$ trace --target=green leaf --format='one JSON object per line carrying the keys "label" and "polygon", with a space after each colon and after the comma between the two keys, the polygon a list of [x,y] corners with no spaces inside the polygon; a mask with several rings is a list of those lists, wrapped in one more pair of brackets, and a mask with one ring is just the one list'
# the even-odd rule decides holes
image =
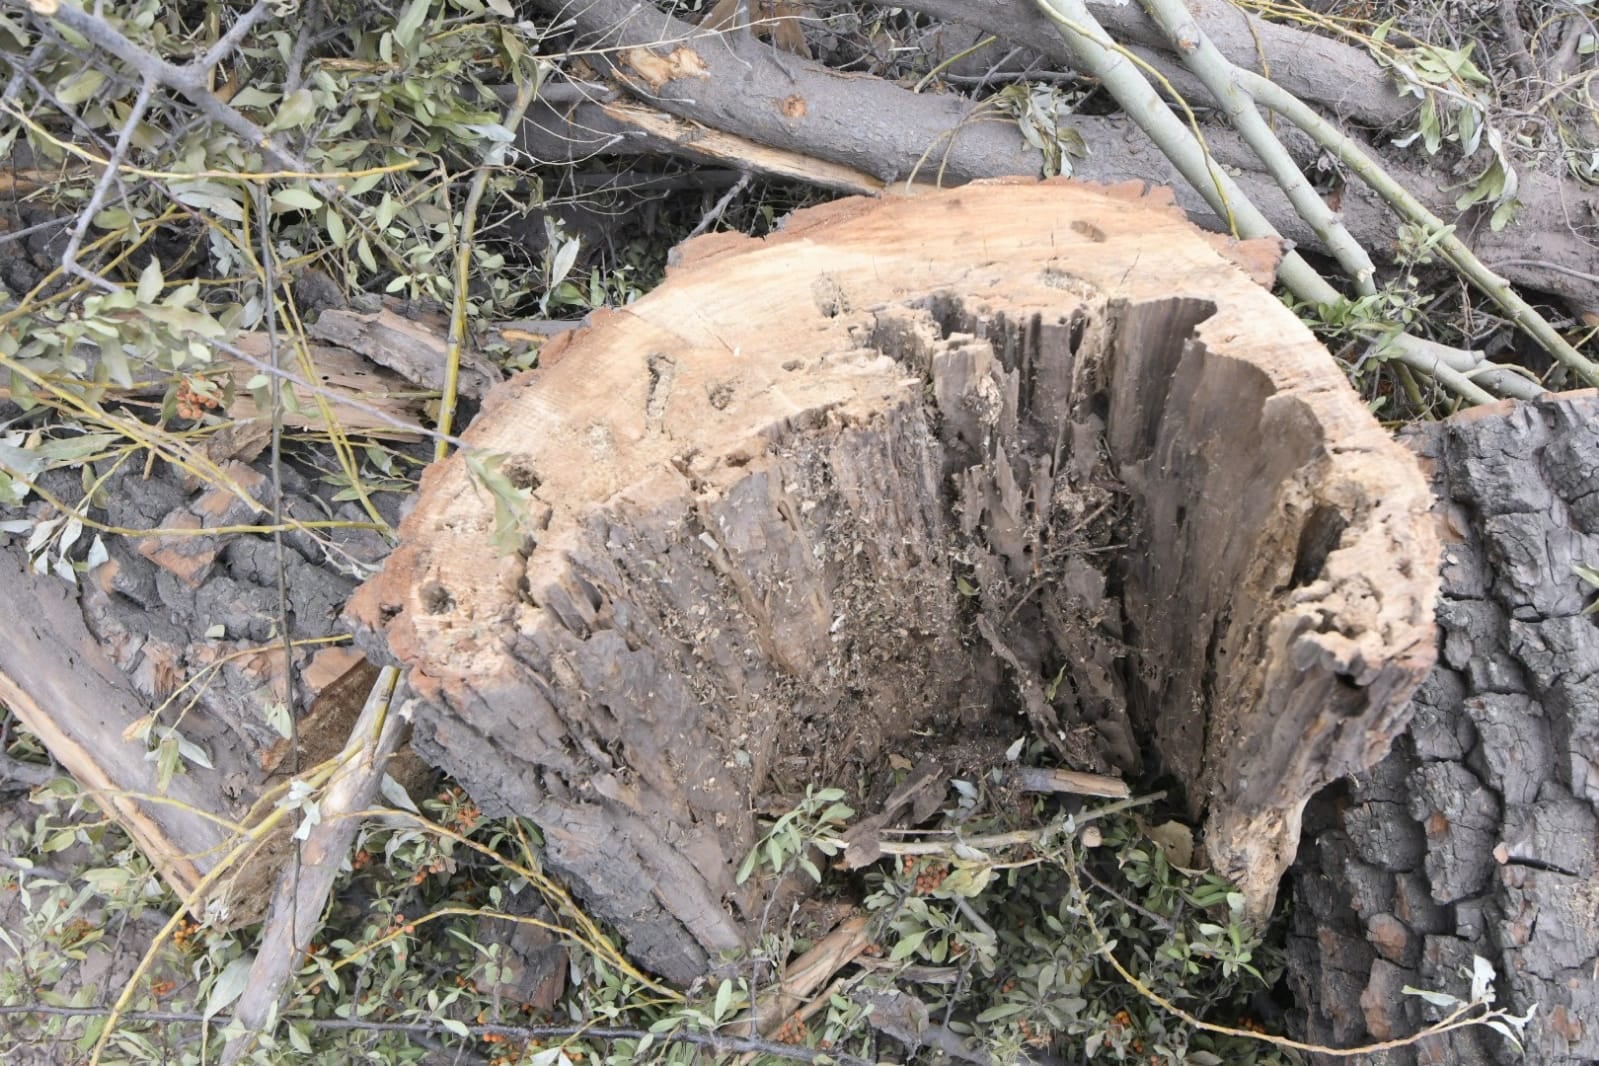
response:
{"label": "green leaf", "polygon": [[59,852],[71,847],[76,841],[76,830],[71,828],[60,830],[53,834],[40,846],[40,850],[47,854]]}
{"label": "green leaf", "polygon": [[292,93],[285,99],[267,128],[268,132],[274,132],[302,127],[310,123],[316,114],[315,99],[310,89],[302,88]]}
{"label": "green leaf", "polygon": [[236,92],[229,102],[235,109],[244,110],[263,109],[276,103],[282,97],[280,93],[253,86],[247,86]]}
{"label": "green leaf", "polygon": [[946,877],[940,886],[941,891],[966,898],[974,898],[980,895],[992,881],[995,875],[991,866],[967,866],[957,868]]}
{"label": "green leaf", "polygon": [[111,207],[100,211],[93,217],[93,224],[96,228],[104,230],[114,230],[123,228],[131,224],[134,216],[124,207]]}
{"label": "green leaf", "polygon": [[295,186],[275,191],[272,196],[272,202],[280,208],[287,210],[316,210],[323,206],[322,201],[305,186]]}
{"label": "green leaf", "polygon": [[157,767],[156,785],[158,794],[166,792],[179,767],[180,755],[178,744],[175,737],[168,735],[161,740],[155,752]]}
{"label": "green leaf", "polygon": [[841,803],[834,803],[820,817],[820,823],[844,823],[856,813],[853,808]]}
{"label": "green leaf", "polygon": [[1516,1049],[1518,1053],[1524,1049],[1520,1039],[1520,1035],[1503,1022],[1495,1019],[1484,1023],[1506,1038]]}
{"label": "green leaf", "polygon": [[203,1012],[204,1018],[208,1020],[238,999],[247,985],[254,960],[253,954],[244,954],[228,963],[213,985]]}
{"label": "green leaf", "polygon": [[412,0],[397,20],[393,33],[395,41],[407,50],[411,50],[416,35],[428,13],[431,0]]}
{"label": "green leaf", "polygon": [[720,1022],[726,1014],[732,1000],[733,990],[733,981],[724,979],[720,983],[713,1006],[713,1020]]}
{"label": "green leaf", "polygon": [[202,211],[208,211],[227,221],[242,222],[244,215],[237,190],[216,182],[203,181],[190,183],[172,183],[169,187],[172,196],[179,202]]}
{"label": "green leaf", "polygon": [[352,197],[359,197],[374,188],[386,175],[380,172],[373,172],[361,176],[355,179],[346,191]]}
{"label": "green leaf", "polygon": [[454,1034],[463,1037],[470,1037],[470,1030],[466,1024],[458,1019],[445,1017],[437,1019],[445,1029]]}
{"label": "green leaf", "polygon": [[923,929],[910,934],[896,943],[889,956],[889,961],[894,962],[901,961],[913,955],[921,946],[928,934],[928,930]]}
{"label": "green leaf", "polygon": [[120,387],[130,390],[133,386],[133,380],[129,363],[121,344],[111,342],[100,344],[101,362],[111,380]]}
{"label": "green leaf", "polygon": [[207,769],[214,769],[213,765],[205,751],[197,745],[179,736],[178,745],[180,755],[186,760]]}
{"label": "green leaf", "polygon": [[348,241],[348,233],[342,217],[337,210],[330,206],[325,213],[325,223],[330,241],[336,247],[343,248]]}
{"label": "green leaf", "polygon": [[55,96],[58,101],[69,106],[80,104],[94,97],[105,83],[107,75],[104,71],[91,67],[86,67],[79,70],[60,84],[56,89]]}
{"label": "green leaf", "polygon": [[552,288],[558,286],[566,277],[571,270],[580,251],[581,241],[577,239],[572,239],[561,245],[551,261],[548,284]]}
{"label": "green leaf", "polygon": [[[167,325],[174,333],[191,332],[203,337],[220,337],[226,332],[219,322],[207,314],[189,309],[161,305],[144,308],[143,313],[147,319]],[[171,352],[175,366],[180,364],[185,353],[180,349]]]}
{"label": "green leaf", "polygon": [[153,257],[141,273],[136,291],[136,295],[139,303],[146,304],[154,303],[159,296],[164,285],[164,281],[160,264],[158,260]]}
{"label": "green leaf", "polygon": [[1495,232],[1502,230],[1514,217],[1521,206],[1520,201],[1513,198],[1504,199],[1495,209],[1490,216],[1490,229]]}
{"label": "green leaf", "polygon": [[1027,1009],[1027,1004],[1011,1002],[1012,1003],[1001,1003],[989,1008],[978,1015],[974,1022],[984,1024],[1004,1019],[1021,1013]]}

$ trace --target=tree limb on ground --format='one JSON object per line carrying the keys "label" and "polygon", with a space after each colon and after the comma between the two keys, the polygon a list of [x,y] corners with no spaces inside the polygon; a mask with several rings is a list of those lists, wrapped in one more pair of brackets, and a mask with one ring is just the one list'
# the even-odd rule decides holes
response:
{"label": "tree limb on ground", "polygon": [[[686,121],[871,174],[885,183],[918,180],[953,184],[980,178],[1041,172],[1044,156],[1024,140],[1012,123],[957,95],[917,93],[879,79],[846,74],[782,53],[741,35],[707,31],[628,0],[591,0],[580,6],[541,0],[539,6],[570,21],[600,49],[595,55],[636,97]],[[1495,233],[1486,226],[1487,212],[1467,213],[1457,231],[1483,261],[1516,284],[1566,297],[1578,304],[1592,302],[1599,269],[1599,248],[1582,233],[1581,220],[1599,218],[1599,191],[1583,189],[1533,172],[1522,177],[1524,208],[1514,224]],[[1179,204],[1200,224],[1221,229],[1220,219],[1126,117],[1073,115],[1068,124],[1088,145],[1089,155],[1074,164],[1073,177],[1108,183],[1142,180],[1174,187]],[[1205,128],[1210,151],[1283,236],[1309,251],[1327,251],[1241,138],[1229,129]],[[1391,255],[1397,223],[1376,194],[1352,184],[1345,194],[1341,213],[1348,231],[1374,255]],[[1392,177],[1443,219],[1458,218],[1448,176],[1405,162],[1384,161]],[[602,128],[612,121],[588,104],[565,112],[574,128]],[[548,126],[530,141],[541,159],[559,150]],[[1305,141],[1295,152],[1301,166],[1313,164],[1319,150]],[[650,46],[683,60],[685,67],[648,58]],[[591,154],[600,147],[589,133],[581,153]]]}
{"label": "tree limb on ground", "polygon": [[[1419,102],[1396,91],[1393,77],[1360,48],[1249,15],[1223,0],[1187,0],[1186,7],[1213,43],[1233,63],[1269,76],[1302,100],[1322,106],[1333,115],[1374,127],[1392,127],[1410,122]],[[969,25],[1071,66],[1072,54],[1033,4],[1000,0],[900,0],[891,5],[887,0],[866,0],[875,6],[907,8],[945,21]],[[1135,4],[1104,0],[1092,0],[1087,4],[1102,26],[1124,45],[1141,45],[1176,57],[1171,43]]]}

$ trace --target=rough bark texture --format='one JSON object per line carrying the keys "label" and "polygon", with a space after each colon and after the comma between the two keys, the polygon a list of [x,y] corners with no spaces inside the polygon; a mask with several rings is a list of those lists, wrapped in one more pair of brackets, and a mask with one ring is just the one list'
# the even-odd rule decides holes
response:
{"label": "rough bark texture", "polygon": [[[1442,660],[1416,695],[1412,724],[1383,763],[1318,797],[1306,814],[1307,846],[1295,871],[1291,978],[1313,1040],[1344,1046],[1407,1034],[1437,1015],[1422,1000],[1398,994],[1404,984],[1466,995],[1472,954],[1487,957],[1497,969],[1499,1003],[1520,1012],[1537,1004],[1525,1063],[1572,1064],[1599,1060],[1599,686],[1599,626],[1581,611],[1595,594],[1571,569],[1599,561],[1599,511],[1595,495],[1599,449],[1599,396],[1585,392],[1475,411],[1418,435],[1414,446],[1434,465],[1441,523],[1448,529],[1441,602]],[[1475,1029],[1370,1059],[1387,1065],[1451,1061],[1469,1066],[1513,1060],[1502,1037]]]}
{"label": "rough bark texture", "polygon": [[[1002,183],[902,200],[849,200],[799,213],[765,243],[730,235],[691,242],[661,289],[546,349],[546,366],[492,392],[466,439],[527,496],[519,530],[459,456],[430,469],[394,556],[350,605],[368,647],[410,666],[418,748],[452,772],[488,811],[528,813],[544,828],[549,861],[647,964],[677,981],[699,976],[719,951],[740,947],[767,885],[735,886],[761,794],[853,782],[891,753],[951,760],[958,745],[1004,745],[1025,720],[1078,769],[1139,768],[1143,735],[1208,817],[1209,854],[1265,910],[1297,840],[1299,807],[1314,790],[1382,754],[1406,696],[1431,663],[1436,552],[1425,486],[1409,458],[1379,430],[1300,322],[1164,202],[1065,183]],[[1269,278],[1274,250],[1231,246],[1231,254]]]}
{"label": "rough bark texture", "polygon": [[[13,556],[0,560],[0,597],[9,615],[0,649],[0,700],[28,726],[84,787],[108,797],[105,802],[168,882],[181,890],[194,888],[204,871],[192,857],[206,855],[223,840],[216,824],[183,810],[165,811],[125,793],[154,793],[156,767],[144,759],[145,747],[125,742],[122,732],[148,711],[148,704],[90,633],[70,585],[55,576],[29,573],[25,560]],[[186,778],[174,781],[170,796],[199,810],[214,810],[214,781]],[[92,713],[78,716],[60,714],[59,708],[84,708]]]}
{"label": "rough bark texture", "polygon": [[[540,0],[594,39],[615,78],[641,101],[708,130],[753,141],[746,165],[761,168],[768,149],[780,149],[844,169],[820,180],[831,187],[858,188],[848,182],[861,173],[887,184],[916,180],[947,185],[986,177],[1041,174],[1043,159],[1010,122],[977,115],[972,100],[954,94],[918,93],[880,79],[844,74],[771,48],[758,40],[700,29],[631,0],[588,0],[579,6]],[[1532,170],[1522,173],[1516,223],[1494,233],[1487,225],[1487,211],[1455,209],[1455,178],[1396,157],[1383,162],[1390,174],[1440,217],[1453,224],[1479,257],[1514,283],[1561,295],[1581,307],[1593,303],[1592,276],[1599,274],[1599,243],[1591,240],[1591,220],[1599,216],[1599,194]],[[1141,180],[1170,186],[1193,220],[1216,230],[1226,228],[1146,137],[1126,118],[1074,114],[1064,121],[1089,146],[1088,156],[1074,161],[1073,177],[1107,183]],[[597,153],[659,148],[672,138],[595,104],[535,110],[524,130],[524,143],[537,158],[586,158]],[[1231,128],[1206,126],[1205,143],[1282,235],[1306,249],[1326,250]],[[1351,50],[1306,33],[1261,27],[1266,49],[1288,50],[1290,33],[1298,51],[1271,67],[1274,76],[1290,70],[1305,78],[1350,70],[1350,85],[1366,83],[1374,63],[1349,69]],[[1376,196],[1355,182],[1345,190],[1339,213],[1351,234],[1376,257],[1392,246],[1396,218]],[[964,18],[1025,48],[1053,48],[1058,36],[1027,4],[972,6]],[[1256,51],[1248,32],[1222,11],[1227,5],[1205,1],[1207,25],[1221,25],[1240,63]],[[1332,85],[1298,85],[1329,113],[1343,114],[1350,101]],[[1284,138],[1302,168],[1316,166],[1321,152],[1301,136]],[[1117,15],[1117,33],[1127,33],[1143,20],[1132,3]],[[673,150],[696,154],[692,137]],[[778,173],[805,173],[792,160]],[[1387,122],[1393,117],[1385,110],[1370,117]],[[1365,99],[1383,101],[1393,94],[1379,93]],[[1327,48],[1339,54],[1322,62]]]}
{"label": "rough bark texture", "polygon": [[[155,531],[146,536],[104,536],[109,559],[71,585],[53,574],[31,574],[21,539],[13,539],[0,562],[0,597],[15,614],[0,645],[0,697],[83,785],[115,795],[109,806],[175,890],[186,896],[222,856],[220,827],[179,804],[236,822],[244,819],[277,770],[295,765],[270,717],[273,704],[287,704],[291,679],[278,638],[277,555],[270,536],[221,529],[268,522],[271,481],[260,469],[216,455],[233,488],[193,485],[176,466],[123,464],[96,491],[90,514],[114,528]],[[360,659],[359,652],[314,642],[339,634],[339,611],[356,583],[348,568],[372,567],[388,550],[381,535],[368,529],[289,533],[284,537],[290,634],[299,641],[293,663],[294,710],[302,715]],[[310,481],[291,468],[285,470],[285,513],[313,523],[335,514],[357,523],[365,517],[353,503],[331,503],[333,488]],[[211,898],[226,902],[233,922],[258,918],[273,874],[270,863],[249,863]],[[181,804],[159,802],[155,766],[145,756],[168,728],[199,749],[211,767],[187,758],[164,794]],[[344,734],[329,737],[309,722],[301,727],[302,766],[342,747]],[[81,476],[76,471],[42,474],[39,481],[63,499],[82,493]],[[242,423],[210,440],[213,446],[245,440],[253,454],[260,444]],[[35,519],[52,513],[35,503]],[[150,736],[134,731],[144,721]]]}

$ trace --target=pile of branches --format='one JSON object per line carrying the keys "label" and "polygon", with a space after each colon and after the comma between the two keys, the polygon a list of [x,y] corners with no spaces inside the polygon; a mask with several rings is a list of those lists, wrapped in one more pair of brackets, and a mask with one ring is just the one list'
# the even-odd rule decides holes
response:
{"label": "pile of branches", "polygon": [[[81,332],[52,337],[64,305],[129,290],[152,257],[173,277],[210,281],[184,303],[198,316],[132,345],[162,369],[198,335],[209,345],[264,322],[267,309],[309,303],[305,278],[333,278],[335,293],[381,290],[452,307],[458,343],[470,320],[623,302],[659,272],[665,244],[713,225],[768,226],[788,197],[1025,173],[1170,184],[1196,220],[1241,237],[1280,237],[1288,249],[1278,278],[1309,319],[1321,323],[1356,376],[1383,377],[1414,414],[1439,399],[1476,403],[1598,381],[1591,324],[1599,317],[1599,200],[1595,180],[1592,21],[1583,4],[1417,0],[1383,23],[1297,0],[913,0],[903,3],[772,0],[405,0],[360,6],[340,0],[80,8],[60,0],[0,0],[7,125],[0,146],[13,168],[6,241],[26,254],[3,257],[7,325],[36,339],[6,352],[12,371],[71,369]],[[266,366],[261,369],[314,393],[310,376]]]}

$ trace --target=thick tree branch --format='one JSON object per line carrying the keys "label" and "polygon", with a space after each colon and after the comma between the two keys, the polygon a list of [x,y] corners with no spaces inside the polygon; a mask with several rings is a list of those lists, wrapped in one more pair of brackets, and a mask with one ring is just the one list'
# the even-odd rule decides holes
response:
{"label": "thick tree branch", "polygon": [[[621,81],[642,99],[686,121],[870,175],[885,183],[917,179],[951,184],[989,177],[1042,172],[1043,157],[1023,140],[1012,123],[974,114],[974,104],[948,94],[921,94],[877,79],[842,75],[752,41],[704,31],[628,0],[538,1],[540,5],[608,49]],[[1599,218],[1599,192],[1536,173],[1522,175],[1523,208],[1514,224],[1496,232],[1486,227],[1487,212],[1455,210],[1449,176],[1406,162],[1388,160],[1384,169],[1434,214],[1457,225],[1459,234],[1483,261],[1496,265],[1511,283],[1563,296],[1580,305],[1594,304],[1592,276],[1599,275],[1599,246],[1588,233]],[[1222,221],[1159,152],[1126,118],[1073,115],[1068,124],[1089,145],[1089,157],[1075,161],[1074,177],[1107,183],[1141,180],[1173,186],[1180,205],[1201,224],[1221,228]],[[1206,128],[1205,137],[1214,158],[1231,171],[1240,190],[1298,247],[1325,253],[1328,248],[1296,212],[1244,141],[1230,130]],[[583,136],[583,154],[643,148],[644,134],[618,132],[615,121],[585,104],[547,124],[536,141],[545,159],[560,151],[553,135],[564,120]],[[1374,255],[1393,247],[1398,223],[1380,197],[1356,183],[1347,189],[1341,212],[1347,231]],[[627,50],[653,44],[663,56],[681,44],[703,65],[695,69],[657,80],[645,80],[627,63]],[[620,137],[608,146],[584,127],[607,128]],[[1295,156],[1303,167],[1314,160]]]}
{"label": "thick tree branch", "polygon": [[[1332,114],[1370,126],[1389,127],[1407,124],[1419,106],[1415,98],[1400,95],[1391,76],[1361,49],[1247,14],[1223,0],[1187,0],[1186,7],[1220,52],[1238,66],[1267,74],[1300,99],[1323,106]],[[944,20],[973,26],[1068,64],[1072,55],[1034,5],[1006,0],[867,0],[876,5],[908,8]],[[1088,6],[1105,30],[1123,45],[1141,45],[1172,55],[1176,50],[1168,39],[1144,17],[1137,5],[1109,0],[1089,0]]]}
{"label": "thick tree branch", "polygon": [[270,1030],[283,994],[321,924],[323,912],[344,858],[362,822],[356,814],[370,806],[391,756],[405,731],[402,716],[388,707],[398,673],[392,666],[382,669],[320,802],[320,819],[307,833],[294,862],[280,872],[246,990],[239,999],[234,1017],[243,1024],[243,1034],[228,1041],[221,1061],[233,1064],[249,1051],[259,1036]]}

